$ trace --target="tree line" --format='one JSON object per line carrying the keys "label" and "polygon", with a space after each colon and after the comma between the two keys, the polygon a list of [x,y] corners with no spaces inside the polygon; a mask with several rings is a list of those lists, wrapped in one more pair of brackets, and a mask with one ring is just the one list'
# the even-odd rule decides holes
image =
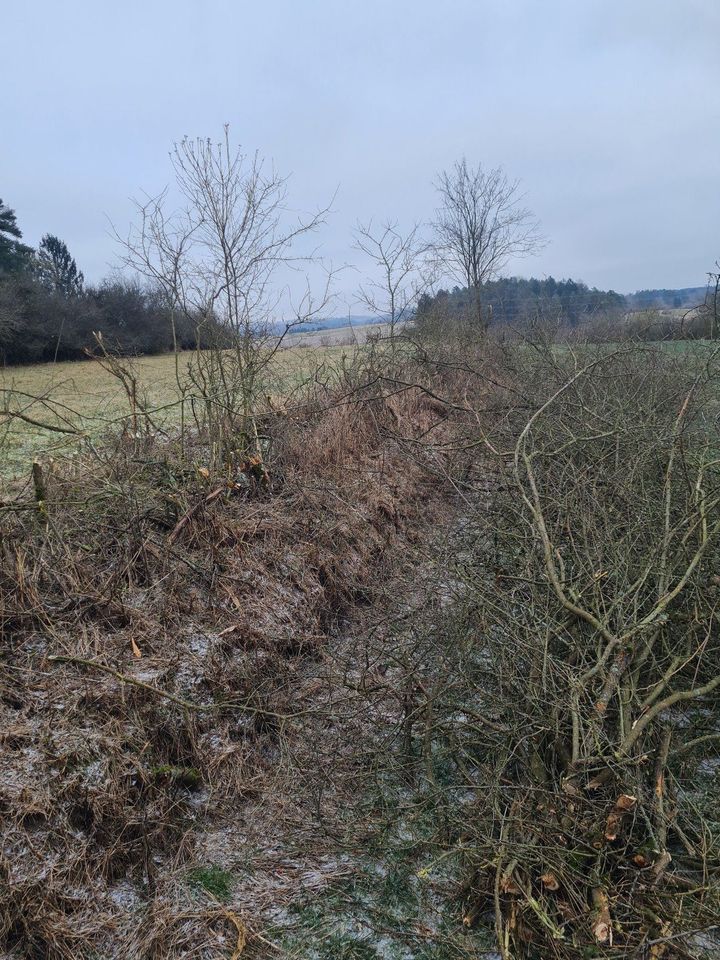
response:
{"label": "tree line", "polygon": [[[104,341],[125,354],[152,354],[173,350],[173,334],[168,303],[161,291],[127,278],[109,278],[96,285],[86,284],[82,273],[63,240],[51,234],[45,234],[36,250],[24,243],[14,210],[0,200],[0,364],[17,364],[82,358],[94,342],[94,332],[102,333]],[[196,340],[196,325],[181,319],[175,330],[180,349],[194,348]]]}
{"label": "tree line", "polygon": [[572,280],[555,280],[552,276],[544,279],[509,277],[489,281],[473,288],[455,286],[451,291],[441,289],[434,295],[425,294],[419,299],[415,322],[421,327],[436,323],[473,321],[477,303],[481,301],[488,324],[524,324],[539,318],[561,322],[568,326],[576,326],[598,315],[619,317],[626,309],[626,297],[613,291],[603,291]]}

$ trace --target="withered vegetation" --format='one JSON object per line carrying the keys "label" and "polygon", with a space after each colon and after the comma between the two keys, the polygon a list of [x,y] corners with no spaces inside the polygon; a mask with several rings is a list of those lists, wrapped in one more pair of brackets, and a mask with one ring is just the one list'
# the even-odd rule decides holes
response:
{"label": "withered vegetation", "polygon": [[238,918],[218,905],[218,890],[209,883],[210,902],[188,906],[186,883],[199,825],[264,794],[282,766],[286,727],[315,707],[298,701],[297,667],[327,645],[339,618],[366,602],[374,584],[383,580],[394,552],[415,539],[443,485],[446,456],[430,451],[429,459],[404,457],[394,434],[410,439],[446,429],[438,402],[420,389],[393,386],[379,377],[371,356],[311,385],[293,409],[259,414],[256,425],[268,456],[235,464],[233,476],[211,475],[203,466],[203,438],[184,460],[173,444],[133,430],[106,444],[101,453],[62,469],[37,463],[30,483],[3,504],[0,533],[0,631],[4,668],[0,682],[2,718],[0,941],[13,956],[217,956],[222,943],[233,944]]}
{"label": "withered vegetation", "polygon": [[718,354],[712,346],[682,354],[633,346],[568,347],[536,340],[508,348],[504,367],[506,407],[479,414],[466,443],[475,445],[486,482],[467,513],[471,534],[464,553],[455,552],[454,577],[464,588],[441,626],[434,628],[406,674],[416,693],[410,717],[420,727],[428,778],[444,812],[445,853],[465,871],[466,925],[492,917],[502,957],[691,957],[716,955],[719,911],[720,827],[717,814],[720,654],[717,618],[720,511]]}
{"label": "withered vegetation", "polygon": [[[502,958],[685,957],[711,955],[717,922],[720,825],[716,808],[720,647],[716,622],[720,512],[718,359],[709,347],[682,354],[647,347],[544,343],[537,330],[532,341],[395,343],[388,353],[374,344],[312,379],[287,403],[274,399],[253,414],[253,445],[220,467],[206,467],[207,441],[200,431],[180,444],[141,429],[127,430],[70,467],[39,462],[25,488],[9,490],[0,514],[1,737],[0,945],[8,957],[418,957],[438,959],[482,956],[477,930],[492,929]],[[312,912],[306,939],[282,939],[287,916],[325,903],[365,912],[353,934]],[[417,903],[448,904],[441,923],[424,907],[403,921],[396,907],[418,891]]]}

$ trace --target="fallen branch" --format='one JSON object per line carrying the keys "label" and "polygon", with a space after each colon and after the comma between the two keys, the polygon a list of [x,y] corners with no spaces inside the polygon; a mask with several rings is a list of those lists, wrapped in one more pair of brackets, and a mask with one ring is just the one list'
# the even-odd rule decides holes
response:
{"label": "fallen branch", "polygon": [[203,507],[208,505],[218,499],[227,488],[225,485],[214,490],[203,499],[199,501],[184,514],[173,529],[170,534],[167,541],[169,545],[173,544],[181,532],[190,521]]}

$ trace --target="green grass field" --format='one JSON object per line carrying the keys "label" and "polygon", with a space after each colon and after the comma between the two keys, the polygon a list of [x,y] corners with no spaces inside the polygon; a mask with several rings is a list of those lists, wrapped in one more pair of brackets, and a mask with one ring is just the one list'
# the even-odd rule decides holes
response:
{"label": "green grass field", "polygon": [[[129,416],[129,403],[120,383],[97,362],[90,360],[0,368],[0,475],[9,480],[28,476],[34,457],[51,456],[57,459],[75,456],[89,441],[98,441]],[[176,378],[175,357],[170,354],[124,360],[136,374],[143,401],[152,412],[153,423],[169,431],[181,421],[180,392]],[[347,345],[307,337],[300,343],[294,343],[283,349],[273,359],[270,371],[272,392],[286,392],[306,378],[320,364],[338,362],[348,350]],[[8,407],[33,421],[64,429],[70,432],[57,432],[1,412]],[[187,382],[187,363],[192,355],[181,355],[179,362],[180,380]]]}

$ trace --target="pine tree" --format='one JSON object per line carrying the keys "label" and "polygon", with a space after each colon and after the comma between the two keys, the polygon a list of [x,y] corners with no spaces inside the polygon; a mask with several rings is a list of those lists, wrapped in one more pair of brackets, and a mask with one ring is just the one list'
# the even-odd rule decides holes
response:
{"label": "pine tree", "polygon": [[19,241],[23,235],[18,226],[15,212],[11,209],[0,198],[0,273],[15,273],[27,269],[31,263],[32,249]]}
{"label": "pine tree", "polygon": [[66,296],[74,296],[82,293],[84,280],[83,274],[78,268],[65,243],[54,235],[46,234],[42,239],[37,253],[36,264],[36,272],[40,280],[48,289]]}

